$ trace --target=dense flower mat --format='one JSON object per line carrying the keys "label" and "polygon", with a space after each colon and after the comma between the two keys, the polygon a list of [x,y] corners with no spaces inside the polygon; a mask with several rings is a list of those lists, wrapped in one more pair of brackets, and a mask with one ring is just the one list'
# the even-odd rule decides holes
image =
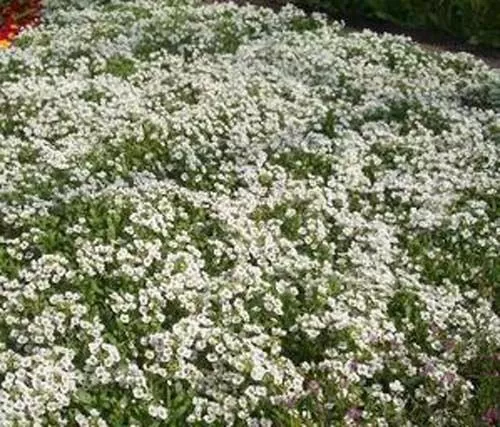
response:
{"label": "dense flower mat", "polygon": [[229,5],[208,6],[197,1],[141,0],[76,8],[63,1],[49,2],[44,26],[21,33],[11,48],[0,53],[0,426],[183,426],[187,425],[316,426],[360,425],[381,426],[466,426],[495,423],[500,335],[498,282],[499,220],[499,111],[490,106],[481,91],[497,77],[487,66],[466,55],[430,55],[402,38],[365,32],[348,35],[339,24],[328,25],[319,17],[308,19],[289,6],[277,14],[269,10]]}

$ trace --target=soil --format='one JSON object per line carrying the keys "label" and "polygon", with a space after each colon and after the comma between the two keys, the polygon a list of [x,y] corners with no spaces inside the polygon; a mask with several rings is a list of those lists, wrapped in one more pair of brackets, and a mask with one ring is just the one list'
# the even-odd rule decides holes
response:
{"label": "soil", "polygon": [[[408,36],[428,50],[435,51],[466,52],[472,54],[481,59],[489,65],[494,68],[500,69],[500,49],[485,46],[473,45],[467,43],[441,31],[413,29],[406,29],[392,23],[380,20],[364,18],[351,18],[331,16],[332,19],[343,19],[348,30],[360,31],[366,28],[378,33],[387,33]],[[232,0],[235,4],[242,5],[249,3],[278,10],[289,2],[282,0]],[[231,0],[205,0],[209,3],[222,2],[228,2]],[[312,12],[312,10],[306,10],[306,12]]]}

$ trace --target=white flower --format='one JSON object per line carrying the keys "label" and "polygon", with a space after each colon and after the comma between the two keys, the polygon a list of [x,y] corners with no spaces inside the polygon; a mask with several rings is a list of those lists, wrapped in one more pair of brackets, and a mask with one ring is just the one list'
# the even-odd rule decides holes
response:
{"label": "white flower", "polygon": [[[467,100],[467,90],[493,80],[496,73],[469,55],[429,54],[402,38],[368,32],[346,33],[341,26],[287,5],[278,14],[269,9],[191,1],[144,0],[103,2],[46,0],[43,24],[22,34],[12,49],[0,51],[0,318],[4,320],[0,342],[0,425],[44,425],[49,418],[56,425],[105,425],[112,422],[98,395],[110,392],[122,412],[148,413],[161,424],[169,424],[169,411],[182,415],[179,423],[239,425],[279,425],[277,417],[312,426],[326,407],[334,419],[370,425],[418,424],[420,409],[430,413],[430,424],[445,425],[472,418],[476,391],[460,373],[481,355],[481,349],[500,346],[500,320],[492,307],[492,270],[500,245],[494,207],[498,186],[497,111]],[[418,375],[427,379],[412,395],[403,385]],[[403,404],[413,398],[415,410],[409,414]]]}
{"label": "white flower", "polygon": [[399,393],[404,392],[404,388],[400,381],[398,380],[392,381],[389,385],[390,390],[396,393]]}
{"label": "white flower", "polygon": [[251,374],[251,378],[255,381],[259,381],[259,382],[263,379],[265,374],[266,374],[266,371],[262,366],[256,365],[252,368]]}

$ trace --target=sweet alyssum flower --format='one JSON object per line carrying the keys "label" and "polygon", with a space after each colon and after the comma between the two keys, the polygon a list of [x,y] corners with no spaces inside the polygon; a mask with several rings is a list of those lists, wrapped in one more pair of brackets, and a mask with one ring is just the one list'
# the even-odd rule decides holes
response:
{"label": "sweet alyssum flower", "polygon": [[289,6],[276,13],[268,9],[186,0],[86,1],[46,0],[43,25],[20,32],[13,48],[0,54],[0,426],[8,425],[286,425],[476,425],[486,408],[494,408],[492,381],[476,381],[496,369],[490,357],[498,353],[500,330],[495,284],[499,229],[497,214],[499,111],[484,99],[480,88],[496,80],[496,73],[469,55],[427,53],[403,37],[347,32],[339,25]]}

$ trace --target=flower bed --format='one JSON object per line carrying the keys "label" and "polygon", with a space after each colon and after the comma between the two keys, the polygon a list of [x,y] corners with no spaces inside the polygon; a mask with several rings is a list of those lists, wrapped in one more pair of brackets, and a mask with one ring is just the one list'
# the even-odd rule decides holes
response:
{"label": "flower bed", "polygon": [[41,5],[41,0],[8,0],[10,1],[0,0],[0,48],[4,48],[9,47],[13,40],[24,27],[37,25],[40,19]]}
{"label": "flower bed", "polygon": [[268,9],[203,4],[197,1],[140,0],[74,9],[65,2],[53,0],[41,27],[23,32],[0,57],[0,425],[158,426],[213,425],[288,426],[384,425],[457,426],[495,423],[500,333],[498,282],[499,111],[487,94],[497,74],[469,55],[430,54],[400,37],[345,32],[339,24],[328,24],[320,17],[308,18],[290,6],[276,14]]}

